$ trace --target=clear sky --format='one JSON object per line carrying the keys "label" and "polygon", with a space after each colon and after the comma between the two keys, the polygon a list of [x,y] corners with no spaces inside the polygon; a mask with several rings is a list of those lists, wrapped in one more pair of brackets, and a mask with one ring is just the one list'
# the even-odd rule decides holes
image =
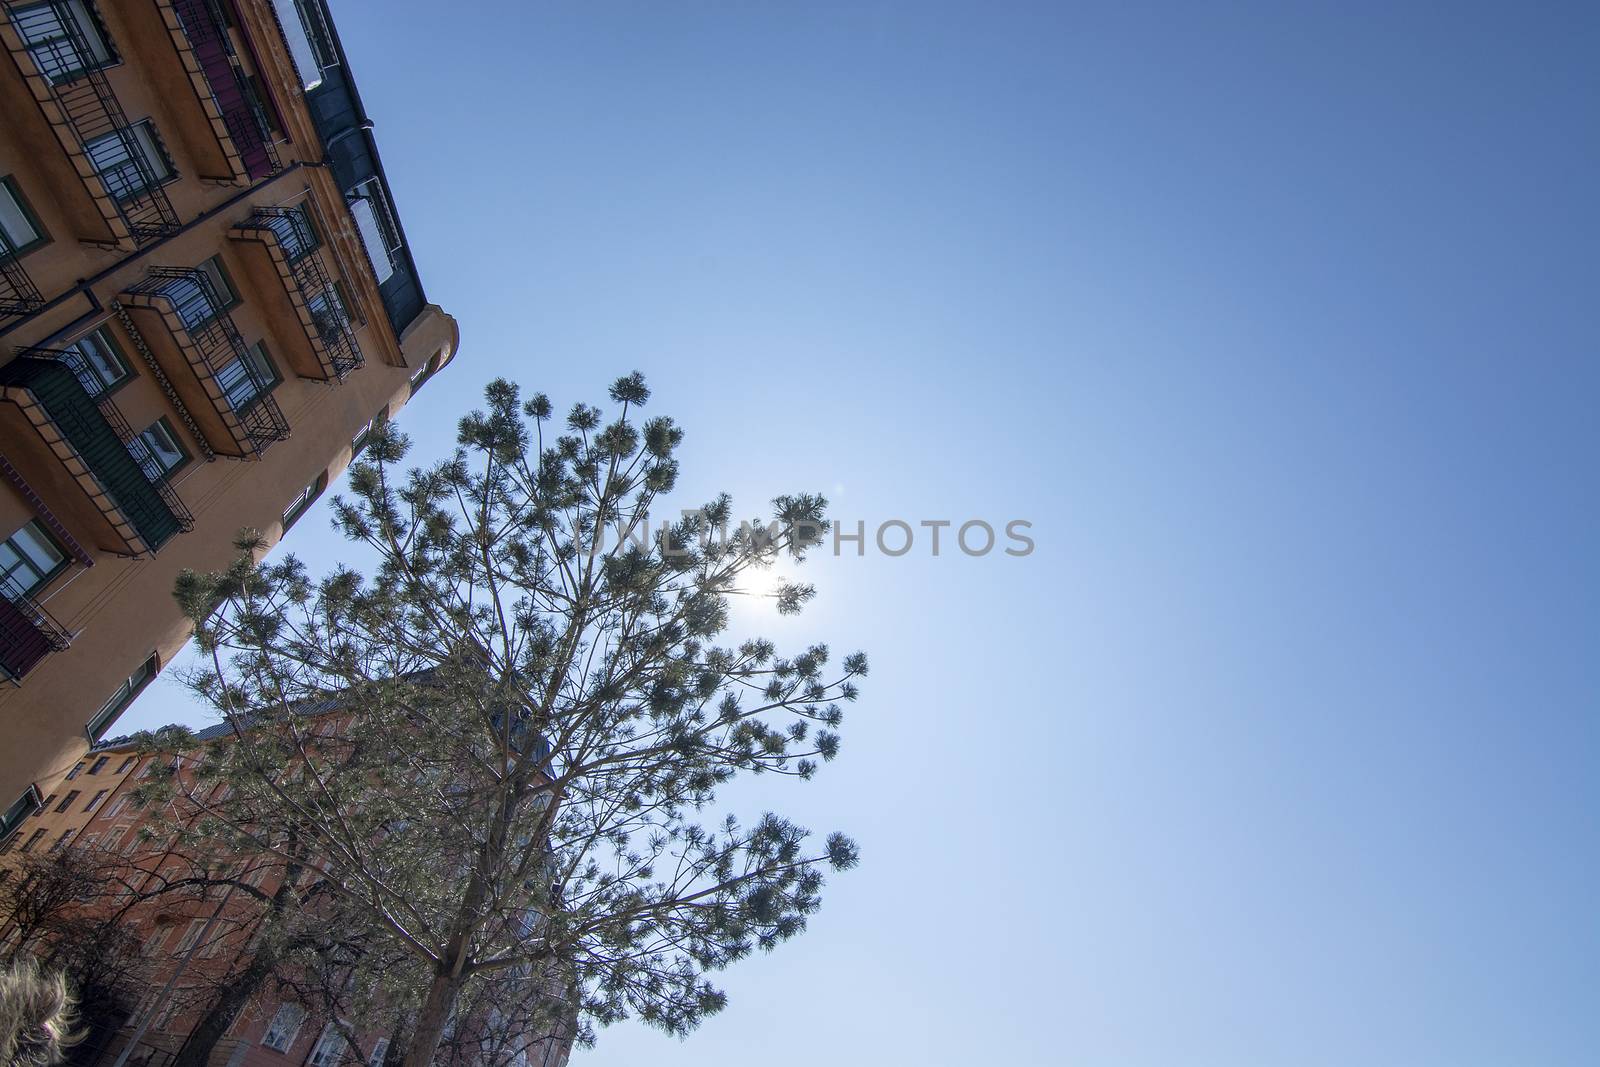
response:
{"label": "clear sky", "polygon": [[[401,418],[425,457],[438,454],[487,378],[507,374],[567,405],[637,367],[687,430],[683,485],[692,499],[727,488],[748,513],[777,492],[821,489],[844,521],[1031,520],[1030,557],[931,555],[925,529],[909,555],[821,560],[815,611],[764,627],[777,639],[867,648],[875,666],[837,761],[808,786],[769,782],[737,802],[859,837],[863,867],[837,879],[805,936],[724,975],[732,1005],[684,1044],[626,1024],[577,1062],[599,1065],[1064,1064],[1119,1067],[1592,1065],[1600,1031],[1597,427],[1600,9],[1588,4],[1075,5],[773,2],[511,3],[333,0],[429,296],[461,320],[463,351]],[[289,540],[318,569],[342,553],[320,506]],[[130,727],[199,715],[164,680],[126,718]]]}

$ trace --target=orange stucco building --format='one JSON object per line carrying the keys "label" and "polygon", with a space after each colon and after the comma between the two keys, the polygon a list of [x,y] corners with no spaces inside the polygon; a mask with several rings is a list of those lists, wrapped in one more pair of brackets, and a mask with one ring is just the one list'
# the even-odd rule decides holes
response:
{"label": "orange stucco building", "polygon": [[0,0],[0,406],[0,787],[0,839],[19,828],[187,640],[190,629],[170,595],[179,570],[222,568],[240,527],[254,527],[273,543],[353,457],[373,422],[391,417],[457,350],[456,322],[426,300],[382,171],[372,131],[323,0]]}

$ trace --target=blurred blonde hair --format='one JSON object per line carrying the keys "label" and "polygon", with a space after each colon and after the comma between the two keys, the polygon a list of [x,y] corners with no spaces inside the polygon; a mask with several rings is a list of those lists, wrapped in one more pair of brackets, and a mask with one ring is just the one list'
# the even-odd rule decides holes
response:
{"label": "blurred blonde hair", "polygon": [[77,1041],[80,1036],[72,1031],[76,1020],[73,1002],[61,974],[42,975],[32,961],[24,961],[0,971],[0,1063],[10,1067],[48,1067],[60,1060],[64,1049]]}

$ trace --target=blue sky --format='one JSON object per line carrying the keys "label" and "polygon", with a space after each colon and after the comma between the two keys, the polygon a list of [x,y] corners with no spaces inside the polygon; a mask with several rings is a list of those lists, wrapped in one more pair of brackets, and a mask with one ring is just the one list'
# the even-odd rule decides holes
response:
{"label": "blue sky", "polygon": [[[724,975],[731,1007],[682,1044],[632,1024],[607,1030],[586,1063],[1208,1065],[1580,1065],[1600,1041],[1597,735],[1596,282],[1600,13],[1586,5],[472,4],[333,3],[430,297],[460,318],[463,352],[402,417],[424,456],[438,453],[487,378],[506,374],[568,405],[637,367],[687,430],[683,484],[688,500],[728,489],[748,513],[779,491],[823,490],[843,520],[1031,520],[1038,549],[1025,559],[928,552],[818,560],[814,611],[761,625],[777,639],[867,648],[875,668],[836,762],[807,787],[774,783],[730,799],[748,814],[767,806],[861,839],[863,867],[836,880],[806,936]],[[164,680],[126,718],[132,726],[200,715]],[[289,540],[317,568],[341,555],[322,506]]]}

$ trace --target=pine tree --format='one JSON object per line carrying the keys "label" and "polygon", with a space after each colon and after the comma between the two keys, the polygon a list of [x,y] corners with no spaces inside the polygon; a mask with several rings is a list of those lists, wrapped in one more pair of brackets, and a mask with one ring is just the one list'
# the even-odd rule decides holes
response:
{"label": "pine tree", "polygon": [[[613,417],[579,403],[555,432],[550,401],[499,379],[485,389],[486,406],[460,420],[457,448],[447,460],[400,473],[410,443],[391,426],[377,430],[335,508],[336,527],[377,557],[370,577],[344,567],[315,580],[295,558],[258,564],[259,541],[244,535],[238,562],[225,573],[182,576],[176,589],[210,663],[187,680],[234,728],[204,750],[193,775],[154,780],[148,791],[182,792],[205,813],[180,831],[231,851],[309,862],[329,914],[373,948],[344,962],[345,1008],[393,1018],[406,1067],[428,1064],[445,1035],[484,1025],[486,997],[501,1029],[513,1011],[526,1035],[574,1029],[587,1042],[598,1026],[633,1016],[673,1034],[685,1034],[726,1003],[710,974],[799,933],[819,904],[824,871],[852,868],[858,849],[840,832],[815,843],[806,830],[771,812],[747,822],[712,815],[719,788],[750,774],[808,780],[838,752],[842,711],[868,667],[860,652],[835,660],[821,643],[784,656],[765,638],[720,642],[730,625],[730,599],[783,556],[799,564],[829,529],[820,495],[778,496],[769,517],[735,524],[727,495],[650,534],[650,509],[675,487],[682,431],[668,417],[636,418],[650,394],[637,372],[612,385]],[[779,613],[800,612],[815,590],[784,581],[770,594]]]}

